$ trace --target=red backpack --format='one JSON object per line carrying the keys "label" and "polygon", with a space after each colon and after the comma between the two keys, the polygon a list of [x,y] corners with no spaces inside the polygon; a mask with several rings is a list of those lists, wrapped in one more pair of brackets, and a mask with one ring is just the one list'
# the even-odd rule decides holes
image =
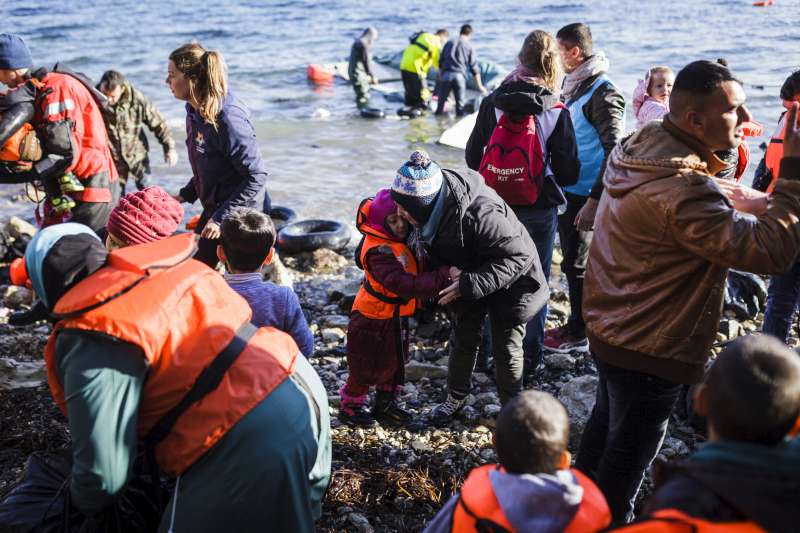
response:
{"label": "red backpack", "polygon": [[479,167],[479,171],[488,186],[494,189],[508,204],[517,206],[534,204],[538,198],[541,190],[547,165],[537,130],[537,121],[534,115],[527,115],[522,122],[512,122],[505,113],[500,118],[490,138]]}

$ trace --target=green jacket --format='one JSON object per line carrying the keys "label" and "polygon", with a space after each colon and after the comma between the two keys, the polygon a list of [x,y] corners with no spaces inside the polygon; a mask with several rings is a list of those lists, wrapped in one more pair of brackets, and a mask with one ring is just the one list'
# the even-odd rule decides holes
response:
{"label": "green jacket", "polygon": [[131,82],[125,82],[122,94],[116,105],[104,109],[103,114],[109,139],[109,146],[121,180],[125,183],[131,174],[138,180],[144,173],[149,171],[149,144],[143,127],[145,124],[149,128],[163,148],[164,153],[175,148],[175,144],[166,122],[154,105],[139,91],[132,87]]}

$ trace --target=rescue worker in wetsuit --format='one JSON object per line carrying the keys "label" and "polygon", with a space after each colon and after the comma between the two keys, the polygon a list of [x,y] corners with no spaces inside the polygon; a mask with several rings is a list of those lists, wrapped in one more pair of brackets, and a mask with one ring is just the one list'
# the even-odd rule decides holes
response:
{"label": "rescue worker in wetsuit", "polygon": [[378,32],[374,27],[370,26],[364,30],[360,37],[354,40],[351,50],[348,66],[348,76],[353,85],[356,98],[356,103],[359,109],[366,107],[369,101],[369,97],[370,85],[377,85],[378,79],[373,72],[372,49],[374,43],[378,38]]}
{"label": "rescue worker in wetsuit", "polygon": [[447,30],[439,29],[435,34],[420,32],[410,37],[410,43],[404,50],[400,65],[401,75],[405,93],[404,104],[410,108],[425,109],[431,93],[427,86],[428,73],[431,67],[438,69],[441,49],[448,36]]}
{"label": "rescue worker in wetsuit", "polygon": [[30,167],[3,166],[0,170],[0,183],[43,183],[47,189],[43,217],[39,220],[43,227],[68,220],[83,223],[99,234],[103,231],[116,197],[117,173],[108,145],[108,140],[100,108],[105,102],[105,97],[94,89],[90,81],[84,76],[58,64],[50,70],[43,68],[34,69],[30,52],[21,37],[11,34],[0,34],[0,82],[12,89],[2,98],[3,116],[0,133],[10,136],[28,121],[35,128],[43,146],[43,157]]}

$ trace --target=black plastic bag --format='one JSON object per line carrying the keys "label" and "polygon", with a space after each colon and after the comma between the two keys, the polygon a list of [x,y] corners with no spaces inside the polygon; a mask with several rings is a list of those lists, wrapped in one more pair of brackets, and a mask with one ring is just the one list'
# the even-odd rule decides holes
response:
{"label": "black plastic bag", "polygon": [[724,296],[724,309],[734,311],[738,320],[750,320],[755,319],[757,314],[765,309],[767,294],[767,285],[758,275],[734,270],[729,270]]}
{"label": "black plastic bag", "polygon": [[59,454],[35,452],[29,457],[22,480],[0,505],[0,531],[11,533],[39,532],[44,533],[116,533],[153,532],[157,530],[163,510],[169,498],[169,491],[163,483],[154,486],[147,475],[134,476],[112,507],[102,515],[90,518],[82,514],[71,504],[68,481],[71,470],[71,458],[67,453]]}

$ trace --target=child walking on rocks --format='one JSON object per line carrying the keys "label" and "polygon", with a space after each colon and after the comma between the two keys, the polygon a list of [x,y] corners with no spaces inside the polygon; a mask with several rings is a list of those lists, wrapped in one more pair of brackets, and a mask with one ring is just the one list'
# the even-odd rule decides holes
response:
{"label": "child walking on rocks", "polygon": [[657,66],[648,70],[644,80],[640,80],[638,85],[634,91],[633,100],[633,107],[636,118],[636,130],[640,129],[650,121],[660,119],[669,112],[669,98],[674,82],[674,74],[671,68],[664,66]]}
{"label": "child walking on rocks", "polygon": [[498,416],[494,444],[500,464],[480,466],[472,470],[465,481],[459,494],[452,497],[427,526],[424,533],[475,532],[497,531],[514,532],[538,531],[587,532],[599,531],[610,524],[611,514],[603,494],[589,478],[569,467],[571,456],[567,448],[570,427],[567,413],[562,404],[551,395],[542,391],[529,390],[521,393],[508,402]]}
{"label": "child walking on rocks", "polygon": [[[416,311],[416,298],[433,298],[461,274],[457,268],[443,266],[432,272],[423,273],[420,262],[405,243],[409,230],[409,224],[397,214],[397,208],[388,189],[382,189],[374,198],[363,201],[357,213],[356,227],[365,236],[357,251],[356,263],[364,269],[364,279],[353,305],[347,335],[347,358],[349,374],[346,384],[340,389],[341,402],[339,417],[345,424],[359,426],[373,426],[378,422],[399,425],[409,424],[412,415],[397,404],[397,397],[404,382],[404,368],[408,346],[408,329],[407,318]],[[369,388],[376,386],[375,402],[371,413],[367,408]]]}
{"label": "child walking on rocks", "polygon": [[217,256],[226,268],[225,279],[231,288],[246,300],[252,309],[252,323],[258,327],[273,327],[291,335],[303,355],[307,357],[311,356],[314,348],[313,337],[301,308],[297,295],[288,287],[282,287],[263,279],[260,271],[262,266],[272,261],[276,236],[276,229],[270,217],[255,209],[249,208],[236,208],[222,220],[220,242],[217,248]]}

